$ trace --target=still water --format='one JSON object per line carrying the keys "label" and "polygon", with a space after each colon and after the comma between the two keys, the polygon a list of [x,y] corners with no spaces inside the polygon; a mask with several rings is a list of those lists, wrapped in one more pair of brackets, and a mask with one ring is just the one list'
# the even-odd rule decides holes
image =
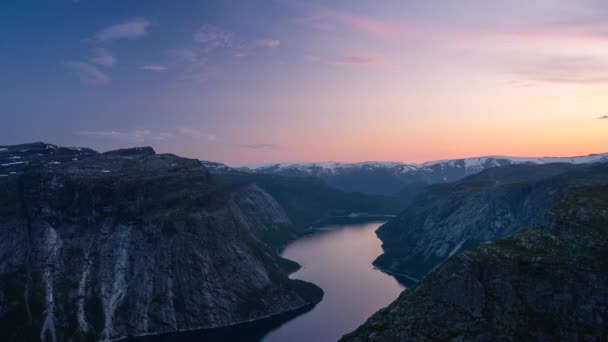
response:
{"label": "still water", "polygon": [[382,223],[368,223],[330,226],[315,234],[301,238],[288,245],[281,255],[297,262],[303,267],[290,277],[311,282],[321,287],[324,292],[323,300],[312,308],[308,307],[284,315],[229,327],[159,335],[127,339],[136,342],[226,342],[230,341],[247,342],[288,342],[313,341],[318,342],[335,341],[345,334],[354,330],[376,311],[392,302],[404,288],[396,279],[373,268],[371,262],[382,253],[380,240],[375,236],[375,231]]}
{"label": "still water", "polygon": [[382,224],[381,222],[326,227],[324,231],[299,239],[287,246],[281,256],[297,262],[303,267],[290,277],[314,283],[324,289],[324,299],[311,310],[285,323],[262,338],[263,342],[296,341],[335,341],[345,334],[355,329],[375,312],[391,303],[404,288],[395,278],[373,268],[372,261],[382,253],[381,242],[376,236],[375,231]]}

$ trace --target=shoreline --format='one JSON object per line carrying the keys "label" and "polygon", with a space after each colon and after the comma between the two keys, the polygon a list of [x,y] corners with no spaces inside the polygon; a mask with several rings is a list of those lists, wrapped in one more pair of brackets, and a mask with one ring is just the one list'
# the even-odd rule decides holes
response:
{"label": "shoreline", "polygon": [[152,337],[159,337],[190,332],[199,332],[203,333],[205,332],[209,333],[218,332],[224,329],[233,329],[238,327],[242,327],[244,328],[249,325],[259,324],[266,320],[271,321],[269,320],[280,318],[280,316],[290,316],[293,314],[297,314],[297,316],[308,311],[322,301],[323,295],[319,300],[301,305],[297,307],[262,316],[225,325],[212,327],[196,327],[164,332],[154,333],[155,332],[120,337],[110,340],[111,342],[126,341],[138,341],[143,339],[141,338]]}
{"label": "shoreline", "polygon": [[385,273],[395,276],[398,276],[406,278],[415,282],[419,282],[422,280],[414,278],[406,274],[392,271],[382,268],[377,266],[372,263],[373,268],[382,272]]}
{"label": "shoreline", "polygon": [[[257,325],[270,322],[284,317],[286,322],[312,309],[323,300],[324,294],[318,300],[289,309],[266,315],[221,326],[203,327],[195,327],[164,332],[155,333],[153,332],[119,337],[111,340],[112,342],[127,341],[145,341],[146,337],[152,338],[157,337],[176,335],[191,332],[210,333],[219,332],[225,329],[247,328],[249,326]],[[372,222],[385,222],[395,215],[389,215],[379,214],[377,215],[345,216],[339,216],[318,220],[296,237],[285,243],[276,249],[277,256],[283,258],[281,254],[288,245],[303,237],[308,236],[327,231],[329,229],[322,229],[323,227]],[[302,265],[290,259],[284,258],[298,265],[299,268],[289,273],[288,277],[299,270]],[[393,276],[398,275],[378,268],[374,266],[374,268]],[[406,277],[417,282],[418,281],[406,275]],[[314,283],[309,283],[313,285],[323,289]]]}

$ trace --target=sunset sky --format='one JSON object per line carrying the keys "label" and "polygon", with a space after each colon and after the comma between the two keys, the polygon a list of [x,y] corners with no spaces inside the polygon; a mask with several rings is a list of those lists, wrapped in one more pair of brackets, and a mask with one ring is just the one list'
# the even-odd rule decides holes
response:
{"label": "sunset sky", "polygon": [[269,1],[170,1],[18,0],[1,3],[0,18],[0,145],[39,141],[71,146],[88,146],[102,151],[120,147],[149,145],[162,152],[238,165],[275,162],[388,160],[410,162],[484,155],[566,156],[608,152],[608,0],[497,0]]}

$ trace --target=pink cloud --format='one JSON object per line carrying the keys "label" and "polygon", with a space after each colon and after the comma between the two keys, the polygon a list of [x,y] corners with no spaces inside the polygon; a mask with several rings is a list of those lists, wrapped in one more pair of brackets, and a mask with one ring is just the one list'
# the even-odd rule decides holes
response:
{"label": "pink cloud", "polygon": [[306,61],[310,63],[315,63],[320,61],[322,59],[318,56],[312,55],[308,55],[306,56],[305,57]]}
{"label": "pink cloud", "polygon": [[328,61],[329,64],[338,65],[379,65],[384,64],[384,60],[382,57],[372,56],[348,56],[344,57],[336,58]]}
{"label": "pink cloud", "polygon": [[387,40],[392,40],[398,38],[404,29],[403,25],[366,16],[358,15],[349,12],[326,9],[319,9],[311,15],[307,17],[296,19],[297,22],[309,25],[315,28],[325,30],[333,29],[341,27],[354,30],[375,36]]}
{"label": "pink cloud", "polygon": [[524,88],[531,87],[535,85],[534,83],[528,80],[520,80],[514,79],[516,80],[512,80],[508,81],[508,85],[513,88]]}

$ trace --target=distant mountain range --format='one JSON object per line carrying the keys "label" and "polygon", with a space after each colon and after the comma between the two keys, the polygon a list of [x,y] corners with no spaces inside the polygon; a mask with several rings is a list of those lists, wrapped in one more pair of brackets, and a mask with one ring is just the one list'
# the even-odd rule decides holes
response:
{"label": "distant mountain range", "polygon": [[399,195],[410,199],[427,185],[452,182],[477,173],[489,168],[518,164],[532,164],[536,165],[552,163],[588,164],[608,161],[608,153],[574,157],[529,157],[487,156],[481,157],[433,161],[420,164],[394,162],[372,162],[350,163],[325,162],[319,163],[279,163],[253,167],[231,168],[223,164],[208,162],[202,162],[211,172],[220,174],[232,172],[236,170],[250,172],[295,177],[313,177],[320,178],[330,186],[345,191],[381,195]]}

